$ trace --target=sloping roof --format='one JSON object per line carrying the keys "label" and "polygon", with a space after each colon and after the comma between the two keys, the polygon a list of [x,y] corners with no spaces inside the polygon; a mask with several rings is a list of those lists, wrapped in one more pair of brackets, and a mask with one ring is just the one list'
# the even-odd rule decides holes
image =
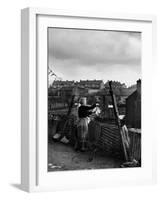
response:
{"label": "sloping roof", "polygon": [[103,82],[102,80],[80,80],[79,84],[80,83],[98,83],[99,84]]}
{"label": "sloping roof", "polygon": [[132,98],[136,99],[138,94],[136,89],[132,94],[127,97],[127,101],[128,100]]}

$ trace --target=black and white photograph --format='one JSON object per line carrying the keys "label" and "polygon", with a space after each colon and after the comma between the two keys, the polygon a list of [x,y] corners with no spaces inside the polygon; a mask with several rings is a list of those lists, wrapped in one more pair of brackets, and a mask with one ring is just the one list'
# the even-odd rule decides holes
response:
{"label": "black and white photograph", "polygon": [[131,32],[125,31],[84,29],[70,28],[48,27],[47,41],[48,57],[47,69],[48,81],[48,168],[48,172],[75,170],[86,170],[120,168],[141,167],[141,105],[141,91],[142,75],[141,71],[142,45],[142,37],[141,32]]}

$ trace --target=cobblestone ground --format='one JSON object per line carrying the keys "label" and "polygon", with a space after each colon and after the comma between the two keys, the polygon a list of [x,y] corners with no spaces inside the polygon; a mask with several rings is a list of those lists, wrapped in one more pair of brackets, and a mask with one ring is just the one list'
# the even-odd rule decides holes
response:
{"label": "cobblestone ground", "polygon": [[71,146],[63,144],[59,142],[49,142],[48,147],[48,171],[53,171],[72,170],[92,169],[96,169],[115,168],[119,168],[123,161],[118,159],[107,156],[108,155],[102,152],[97,152],[94,158],[90,163],[89,159],[91,154],[90,152],[83,152],[85,153],[80,152],[76,152]]}

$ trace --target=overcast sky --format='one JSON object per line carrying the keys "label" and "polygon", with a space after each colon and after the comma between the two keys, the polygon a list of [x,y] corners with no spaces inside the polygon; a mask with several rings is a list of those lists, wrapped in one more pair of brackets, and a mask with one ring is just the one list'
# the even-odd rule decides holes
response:
{"label": "overcast sky", "polygon": [[131,32],[102,31],[90,30],[67,29],[57,28],[48,28],[48,57],[49,67],[60,77],[64,80],[72,80],[97,79],[101,79],[105,82],[108,80],[115,80],[120,81],[128,85],[135,84],[137,79],[141,78],[141,33]]}

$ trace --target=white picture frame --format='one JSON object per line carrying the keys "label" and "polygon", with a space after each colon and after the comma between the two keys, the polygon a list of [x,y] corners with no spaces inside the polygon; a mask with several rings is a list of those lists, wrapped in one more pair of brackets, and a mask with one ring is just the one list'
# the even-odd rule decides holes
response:
{"label": "white picture frame", "polygon": [[[155,16],[149,15],[112,14],[94,12],[96,13],[73,11],[67,11],[38,8],[26,8],[22,10],[21,19],[21,186],[23,190],[31,192],[38,191],[49,191],[79,188],[88,188],[105,187],[113,185],[132,184],[141,184],[156,183],[155,145],[155,133],[151,139],[150,133],[153,129],[152,125],[149,123],[152,118],[153,111],[151,105],[151,98],[147,99],[148,93],[147,88],[152,91],[152,86],[148,81],[155,65],[156,27],[156,21]],[[143,73],[143,84],[142,88],[143,92],[143,102],[144,102],[142,110],[143,132],[143,146],[142,150],[145,163],[141,169],[134,169],[130,168],[124,169],[114,169],[87,171],[57,172],[53,174],[45,172],[47,146],[45,137],[47,137],[47,131],[42,137],[42,131],[47,126],[42,119],[46,114],[47,96],[46,97],[47,69],[41,64],[46,62],[46,53],[41,63],[40,62],[38,57],[45,53],[40,50],[45,48],[45,29],[55,23],[63,28],[66,23],[68,27],[84,27],[89,29],[93,27],[98,29],[106,26],[107,21],[110,21],[110,26],[113,30],[140,31],[143,33],[143,53],[142,57]],[[147,107],[150,114],[149,119],[147,116]],[[39,40],[42,40],[41,44],[39,44]],[[87,20],[87,24],[83,22]],[[40,86],[43,90],[39,90]]]}

